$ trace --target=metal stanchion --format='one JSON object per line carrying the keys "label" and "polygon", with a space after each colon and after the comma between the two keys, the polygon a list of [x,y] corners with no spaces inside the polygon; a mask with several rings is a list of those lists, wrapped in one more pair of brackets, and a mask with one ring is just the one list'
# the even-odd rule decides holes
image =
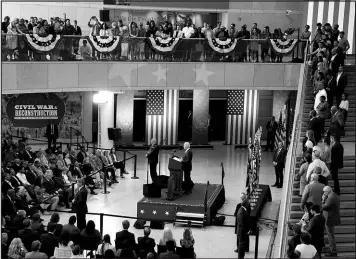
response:
{"label": "metal stanchion", "polygon": [[100,233],[103,233],[103,220],[104,214],[102,213],[100,213]]}
{"label": "metal stanchion", "polygon": [[259,228],[257,225],[256,232],[255,249],[255,254],[254,258],[257,259],[258,257],[258,253],[259,237]]}
{"label": "metal stanchion", "polygon": [[134,176],[131,177],[131,179],[138,179],[140,178],[136,176],[136,172],[137,162],[137,155],[135,155],[134,158]]}
{"label": "metal stanchion", "polygon": [[104,190],[100,193],[104,194],[108,194],[111,192],[107,191],[107,180],[106,175],[107,169],[108,168],[104,167]]}
{"label": "metal stanchion", "polygon": [[125,169],[126,167],[126,151],[122,151],[124,152],[123,162],[124,166]]}
{"label": "metal stanchion", "polygon": [[75,183],[72,183],[72,196],[74,200],[75,194],[74,188],[75,184]]}

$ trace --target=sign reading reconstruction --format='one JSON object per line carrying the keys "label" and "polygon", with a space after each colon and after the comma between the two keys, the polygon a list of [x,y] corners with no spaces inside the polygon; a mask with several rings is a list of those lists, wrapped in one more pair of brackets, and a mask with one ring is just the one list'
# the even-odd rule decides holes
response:
{"label": "sign reading reconstruction", "polygon": [[44,127],[48,125],[51,120],[56,124],[60,122],[64,115],[65,110],[65,106],[63,102],[56,94],[51,93],[45,94],[23,94],[12,97],[7,104],[7,109],[6,107],[7,114],[13,123],[15,127],[28,127],[33,128]]}

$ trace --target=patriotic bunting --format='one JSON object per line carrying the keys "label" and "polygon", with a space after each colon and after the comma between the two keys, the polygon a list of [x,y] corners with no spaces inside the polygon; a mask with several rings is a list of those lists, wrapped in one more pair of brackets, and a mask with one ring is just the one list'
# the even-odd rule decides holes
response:
{"label": "patriotic bunting", "polygon": [[37,53],[44,54],[48,54],[52,52],[58,45],[61,40],[61,35],[51,35],[51,34],[45,37],[40,36],[36,34],[26,34],[25,37],[25,41],[31,49]]}
{"label": "patriotic bunting", "polygon": [[101,53],[109,53],[115,50],[117,47],[120,41],[120,37],[114,36],[98,36],[100,37],[90,35],[88,38],[91,45],[95,50]]}
{"label": "patriotic bunting", "polygon": [[208,40],[209,45],[212,50],[217,52],[221,54],[226,54],[234,50],[236,46],[237,42],[237,40],[233,38],[228,38],[225,40],[221,40],[217,38],[212,38],[210,37],[206,40]]}
{"label": "patriotic bunting", "polygon": [[181,38],[171,38],[163,39],[159,37],[154,38],[152,37],[148,37],[147,40],[150,46],[155,52],[164,54],[168,54],[174,51],[181,41]]}
{"label": "patriotic bunting", "polygon": [[270,39],[269,44],[270,42],[271,48],[277,55],[285,56],[291,53],[297,45],[298,40],[296,39],[283,40],[279,39]]}

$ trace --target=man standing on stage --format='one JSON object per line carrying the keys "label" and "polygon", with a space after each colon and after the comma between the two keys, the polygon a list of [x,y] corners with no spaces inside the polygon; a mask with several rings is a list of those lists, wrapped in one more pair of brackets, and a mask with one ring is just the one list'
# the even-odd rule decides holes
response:
{"label": "man standing on stage", "polygon": [[51,149],[51,145],[53,141],[54,148],[55,150],[56,146],[56,141],[58,137],[59,133],[58,132],[58,126],[53,123],[53,120],[51,120],[49,125],[47,125],[46,134],[48,141],[48,149]]}
{"label": "man standing on stage", "polygon": [[184,184],[185,194],[191,194],[194,184],[191,179],[192,161],[193,154],[191,150],[190,151],[190,146],[189,142],[185,142],[184,144],[184,148],[185,152],[184,156],[180,159],[182,164],[182,168],[184,173]]}
{"label": "man standing on stage", "polygon": [[88,192],[85,187],[84,184],[84,178],[80,178],[78,181],[78,190],[73,201],[72,209],[74,213],[75,212],[76,212],[77,222],[77,227],[81,230],[85,229],[86,225],[86,213],[88,212],[87,201]]}
{"label": "man standing on stage", "polygon": [[285,164],[285,159],[286,151],[283,147],[283,142],[279,142],[278,144],[278,148],[275,152],[274,156],[273,157],[273,164],[275,168],[275,170],[276,180],[274,185],[271,186],[273,187],[282,188],[283,184],[283,172]]}
{"label": "man standing on stage", "polygon": [[277,123],[274,116],[271,117],[273,118],[269,121],[268,122],[266,126],[267,132],[267,143],[265,151],[271,150],[272,152],[274,148],[274,142],[277,129],[278,124]]}
{"label": "man standing on stage", "polygon": [[[249,215],[250,215],[251,209],[248,199],[248,197],[246,193],[242,192],[240,195],[241,203],[237,204],[236,209],[234,213],[235,218],[236,216],[235,223],[235,233],[237,236],[237,248],[234,252],[238,253],[239,249],[239,244],[238,225],[238,213],[243,203],[247,203],[246,207],[248,214]],[[245,252],[249,252],[249,236],[247,236],[247,241],[245,245],[244,250]]]}
{"label": "man standing on stage", "polygon": [[159,150],[159,146],[157,144],[157,140],[154,138],[151,139],[151,144],[150,148],[147,153],[146,156],[148,160],[148,163],[150,167],[150,174],[152,182],[154,182],[154,181],[157,176],[157,172],[156,168],[158,163]]}

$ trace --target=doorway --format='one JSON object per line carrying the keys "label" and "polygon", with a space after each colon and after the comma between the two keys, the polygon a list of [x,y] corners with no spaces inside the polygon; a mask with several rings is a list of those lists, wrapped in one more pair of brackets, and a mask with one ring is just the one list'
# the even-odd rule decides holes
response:
{"label": "doorway", "polygon": [[179,105],[178,124],[178,141],[191,141],[192,139],[192,130],[189,126],[188,119],[189,110],[193,111],[193,100],[191,99],[181,99],[183,100],[179,100]]}
{"label": "doorway", "polygon": [[133,142],[145,142],[146,124],[146,100],[144,99],[140,99],[138,100],[134,100],[134,105],[133,126]]}
{"label": "doorway", "polygon": [[225,141],[226,120],[227,108],[227,103],[226,99],[219,99],[215,100],[210,98],[209,103],[209,112],[211,116],[210,123],[210,140],[213,141]]}

